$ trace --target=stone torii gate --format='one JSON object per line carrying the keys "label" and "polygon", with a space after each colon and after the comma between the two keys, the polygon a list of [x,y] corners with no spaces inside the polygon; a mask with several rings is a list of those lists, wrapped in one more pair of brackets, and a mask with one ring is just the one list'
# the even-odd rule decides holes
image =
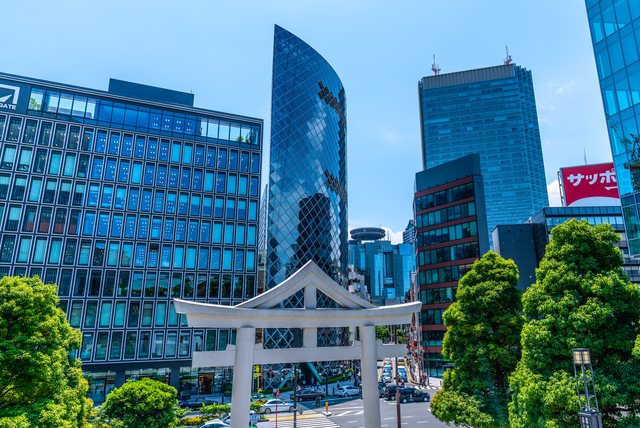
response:
{"label": "stone torii gate", "polygon": [[[413,314],[420,310],[421,302],[378,307],[352,294],[335,282],[313,262],[309,261],[289,278],[275,287],[256,297],[233,307],[174,299],[177,313],[186,314],[189,327],[206,328],[237,328],[236,346],[229,345],[225,351],[193,352],[192,367],[234,366],[234,378],[232,394],[232,428],[246,428],[249,423],[250,399],[254,365],[360,359],[365,428],[381,428],[377,378],[377,358],[406,356],[406,345],[383,345],[381,341],[376,341],[375,325],[409,324]],[[303,328],[303,348],[264,349],[262,344],[255,344],[256,328]],[[328,327],[359,327],[361,341],[354,341],[353,346],[317,347],[317,329]],[[316,290],[320,291],[344,307],[339,309],[316,309]],[[304,290],[304,309],[278,307],[280,303],[301,290]]]}

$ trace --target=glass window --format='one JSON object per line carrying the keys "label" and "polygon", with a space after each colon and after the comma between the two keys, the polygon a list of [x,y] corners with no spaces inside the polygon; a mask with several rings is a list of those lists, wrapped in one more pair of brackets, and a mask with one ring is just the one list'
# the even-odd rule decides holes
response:
{"label": "glass window", "polygon": [[152,358],[161,358],[164,347],[163,342],[164,337],[164,333],[160,332],[155,332],[157,333],[154,333],[153,345]]}
{"label": "glass window", "polygon": [[218,218],[222,218],[223,217],[224,203],[224,198],[218,196],[215,200],[214,217]]}
{"label": "glass window", "polygon": [[204,196],[203,201],[203,205],[202,216],[209,217],[211,217],[212,211],[212,197],[210,196]]}
{"label": "glass window", "polygon": [[105,360],[106,356],[108,340],[109,333],[105,332],[101,332],[97,334],[96,347],[95,355],[94,356],[94,360]]}
{"label": "glass window", "polygon": [[133,136],[128,134],[123,135],[122,144],[122,150],[121,154],[124,156],[131,156],[133,147]]}
{"label": "glass window", "polygon": [[136,161],[133,165],[131,177],[131,183],[140,184],[142,177],[142,164],[137,162]]}
{"label": "glass window", "polygon": [[225,187],[226,175],[223,173],[218,173],[217,175],[216,188],[216,192],[220,193],[224,193],[225,191]]}
{"label": "glass window", "polygon": [[[28,119],[26,122],[25,133],[24,131],[22,142],[28,144],[35,144],[35,138],[37,127],[37,121]],[[2,133],[0,125],[0,136]]]}
{"label": "glass window", "polygon": [[107,132],[105,131],[99,130],[97,136],[95,146],[95,152],[104,153],[105,151],[107,140]]}
{"label": "glass window", "polygon": [[153,138],[150,138],[148,142],[147,157],[147,159],[150,159],[155,160],[157,155],[157,149],[158,143],[157,139]]}
{"label": "glass window", "polygon": [[66,134],[66,125],[58,123],[56,125],[54,139],[53,143],[53,147],[64,147],[64,145]]}
{"label": "glass window", "polygon": [[252,154],[252,159],[251,172],[254,173],[259,173],[260,171],[260,155],[258,154]]}
{"label": "glass window", "polygon": [[30,237],[23,237],[20,239],[18,255],[16,261],[20,263],[27,263],[30,253],[32,238]]}
{"label": "glass window", "polygon": [[166,212],[167,214],[171,214],[175,213],[176,203],[176,199],[177,197],[175,193],[169,192],[167,198],[167,203]]}
{"label": "glass window", "polygon": [[247,244],[250,245],[256,245],[256,227],[251,225],[248,228],[247,240]]}
{"label": "glass window", "polygon": [[31,164],[31,160],[33,149],[29,148],[22,148],[21,150],[17,168],[18,171],[28,171]]}
{"label": "glass window", "polygon": [[113,187],[109,185],[104,185],[104,186],[102,190],[102,196],[101,207],[104,208],[111,208],[112,199],[113,195]]}
{"label": "glass window", "polygon": [[89,301],[91,302],[87,302],[87,307],[85,316],[85,320],[84,327],[87,328],[95,328],[96,323],[97,309],[97,302],[93,301]]}
{"label": "glass window", "polygon": [[126,188],[122,187],[118,187],[116,190],[116,194],[114,207],[117,209],[124,209],[125,205],[126,195]]}
{"label": "glass window", "polygon": [[156,181],[156,185],[164,187],[166,185],[167,171],[167,167],[163,165],[159,165],[158,167],[158,171]]}
{"label": "glass window", "polygon": [[127,323],[127,327],[132,328],[138,327],[139,322],[140,302],[136,302],[132,301],[133,302],[129,302],[129,314]]}
{"label": "glass window", "polygon": [[171,331],[167,333],[167,342],[165,352],[165,357],[175,357],[177,348],[176,343],[177,334],[175,331],[171,332]]}
{"label": "glass window", "polygon": [[16,147],[6,146],[5,145],[2,161],[2,163],[0,163],[0,168],[3,169],[12,170],[16,155]]}
{"label": "glass window", "polygon": [[222,224],[220,223],[214,223],[213,229],[213,233],[212,242],[216,244],[221,244],[222,242]]}
{"label": "glass window", "polygon": [[109,354],[109,359],[121,359],[122,347],[123,332],[113,332],[112,335],[111,346]]}
{"label": "glass window", "polygon": [[90,254],[91,248],[91,243],[90,241],[86,241],[82,240],[81,245],[80,252],[78,262],[81,265],[88,265],[89,263]]}
{"label": "glass window", "polygon": [[168,186],[172,188],[177,188],[178,186],[179,167],[171,167],[170,169],[169,182]]}
{"label": "glass window", "polygon": [[106,245],[104,241],[102,242],[96,242],[95,245],[94,249],[93,266],[103,266],[104,262],[104,258],[106,246]]}
{"label": "glass window", "polygon": [[75,328],[79,328],[81,323],[82,315],[83,303],[76,301],[72,303],[69,321],[71,327]]}
{"label": "glass window", "polygon": [[232,223],[226,223],[225,226],[225,230],[224,243],[228,245],[232,245],[233,244],[234,224]]}
{"label": "glass window", "polygon": [[42,149],[38,149],[36,152],[36,157],[34,163],[34,172],[43,173],[45,172],[46,163],[47,159],[47,151]]}
{"label": "glass window", "polygon": [[223,255],[223,270],[228,271],[232,270],[233,255],[233,251],[229,249],[225,249]]}
{"label": "glass window", "polygon": [[[125,321],[126,306],[126,302],[116,302],[115,312],[114,317],[114,327],[124,327]],[[126,296],[126,292],[124,295]]]}
{"label": "glass window", "polygon": [[107,259],[107,266],[117,266],[119,251],[119,243],[117,242],[109,242],[109,247]]}
{"label": "glass window", "polygon": [[11,199],[17,201],[21,201],[23,200],[26,187],[27,178],[25,177],[16,177],[14,183],[12,195]]}
{"label": "glass window", "polygon": [[126,335],[125,346],[124,359],[134,359],[136,355],[136,346],[137,332],[128,332]]}
{"label": "glass window", "polygon": [[52,132],[52,124],[50,123],[43,122],[41,126],[40,133],[38,141],[38,145],[47,146],[49,146]]}
{"label": "glass window", "polygon": [[174,141],[172,146],[171,157],[171,162],[179,163],[180,162],[181,148],[181,144],[178,142]]}
{"label": "glass window", "polygon": [[80,354],[82,359],[90,360],[91,358],[92,351],[93,347],[93,333],[84,333],[81,348]]}
{"label": "glass window", "polygon": [[88,207],[96,207],[98,204],[98,200],[100,192],[100,186],[96,184],[91,184],[89,187],[89,191],[88,195],[87,204]]}
{"label": "glass window", "polygon": [[111,181],[115,181],[116,177],[117,167],[117,160],[113,159],[107,159],[106,167],[105,171],[104,180]]}
{"label": "glass window", "polygon": [[87,151],[91,151],[92,149],[92,145],[94,132],[93,129],[85,128],[83,132],[83,134],[81,144],[81,150]]}
{"label": "glass window", "polygon": [[240,171],[248,172],[249,156],[250,155],[246,152],[242,152],[240,155]]}
{"label": "glass window", "polygon": [[189,355],[190,341],[190,332],[186,331],[188,332],[181,332],[180,334],[179,355],[181,357],[188,357]]}
{"label": "glass window", "polygon": [[166,302],[158,302],[157,304],[155,320],[155,326],[158,327],[164,327],[165,323],[166,315]]}
{"label": "glass window", "polygon": [[175,248],[174,255],[174,259],[173,268],[178,269],[182,269],[183,265],[184,248],[179,246]]}

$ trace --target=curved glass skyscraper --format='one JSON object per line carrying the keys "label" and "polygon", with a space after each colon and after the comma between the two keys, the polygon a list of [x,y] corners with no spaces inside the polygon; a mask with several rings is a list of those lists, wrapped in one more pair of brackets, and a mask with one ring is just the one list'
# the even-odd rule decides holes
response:
{"label": "curved glass skyscraper", "polygon": [[[275,30],[272,93],[271,140],[267,245],[267,289],[277,285],[311,259],[338,282],[343,284],[348,258],[347,239],[346,97],[342,83],[333,69],[323,57],[301,39],[276,25]],[[295,306],[299,303],[293,299],[291,305]]]}

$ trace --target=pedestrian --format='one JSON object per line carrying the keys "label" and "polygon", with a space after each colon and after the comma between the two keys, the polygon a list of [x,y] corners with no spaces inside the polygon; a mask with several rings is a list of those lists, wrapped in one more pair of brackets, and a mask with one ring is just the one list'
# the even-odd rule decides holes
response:
{"label": "pedestrian", "polygon": [[303,379],[302,384],[303,382],[303,387],[306,387],[306,380]]}
{"label": "pedestrian", "polygon": [[340,383],[338,379],[337,383],[337,387],[339,390],[340,386]]}

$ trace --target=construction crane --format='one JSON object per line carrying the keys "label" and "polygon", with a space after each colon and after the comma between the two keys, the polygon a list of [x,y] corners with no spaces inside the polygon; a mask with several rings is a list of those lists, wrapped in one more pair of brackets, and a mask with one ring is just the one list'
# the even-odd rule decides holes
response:
{"label": "construction crane", "polygon": [[439,74],[441,69],[440,68],[438,64],[436,64],[435,59],[435,55],[433,55],[433,59],[434,63],[433,63],[431,71],[432,70],[436,76],[437,75]]}
{"label": "construction crane", "polygon": [[506,46],[506,55],[507,55],[505,59],[504,60],[504,65],[507,65],[511,63],[512,61],[512,59],[510,55],[508,50],[508,46]]}

